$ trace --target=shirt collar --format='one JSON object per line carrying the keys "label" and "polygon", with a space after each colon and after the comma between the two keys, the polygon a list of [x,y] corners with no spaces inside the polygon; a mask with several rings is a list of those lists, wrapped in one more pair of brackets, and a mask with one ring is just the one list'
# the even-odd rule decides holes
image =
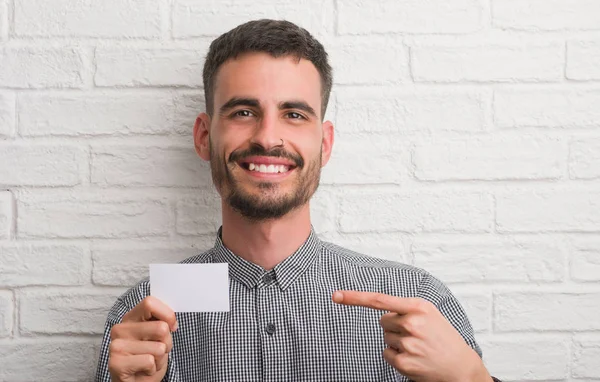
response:
{"label": "shirt collar", "polygon": [[258,265],[248,261],[236,255],[227,248],[223,243],[221,237],[222,227],[218,229],[218,233],[213,250],[214,251],[213,262],[228,263],[229,271],[229,276],[243,284],[250,289],[264,284],[263,277],[269,273],[273,272],[275,277],[275,281],[283,291],[295,282],[310,266],[317,258],[322,250],[322,244],[311,225],[310,234],[304,243],[290,256],[276,266],[272,271],[268,271]]}

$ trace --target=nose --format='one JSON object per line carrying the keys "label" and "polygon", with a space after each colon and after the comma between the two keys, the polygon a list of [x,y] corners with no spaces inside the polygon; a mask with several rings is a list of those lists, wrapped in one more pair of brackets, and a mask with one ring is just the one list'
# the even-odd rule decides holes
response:
{"label": "nose", "polygon": [[252,138],[251,136],[251,143],[260,146],[267,151],[282,144],[281,132],[279,126],[280,122],[278,119],[277,113],[265,113],[262,118],[258,122]]}

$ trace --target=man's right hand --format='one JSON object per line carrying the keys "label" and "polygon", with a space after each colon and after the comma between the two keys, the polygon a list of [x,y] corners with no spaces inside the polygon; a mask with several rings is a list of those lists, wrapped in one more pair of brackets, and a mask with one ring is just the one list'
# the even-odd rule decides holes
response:
{"label": "man's right hand", "polygon": [[178,326],[175,314],[172,309],[156,298],[149,295],[123,317],[122,322],[113,326],[111,330],[111,342],[109,348],[109,357],[108,366],[113,382],[160,382],[166,373],[168,361],[168,354],[173,347],[171,332],[176,331]]}

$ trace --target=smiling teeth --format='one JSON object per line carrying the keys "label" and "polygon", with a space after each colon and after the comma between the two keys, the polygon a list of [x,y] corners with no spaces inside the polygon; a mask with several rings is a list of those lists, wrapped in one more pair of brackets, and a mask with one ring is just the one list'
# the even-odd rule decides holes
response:
{"label": "smiling teeth", "polygon": [[289,167],[285,165],[275,165],[271,164],[267,166],[268,165],[262,164],[258,164],[250,163],[248,168],[252,171],[255,171],[263,173],[283,173],[288,171]]}

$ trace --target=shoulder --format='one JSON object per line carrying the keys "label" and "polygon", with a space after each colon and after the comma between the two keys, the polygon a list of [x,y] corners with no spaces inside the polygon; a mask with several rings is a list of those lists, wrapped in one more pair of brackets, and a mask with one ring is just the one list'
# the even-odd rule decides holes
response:
{"label": "shoulder", "polygon": [[322,242],[324,253],[329,261],[340,266],[345,266],[351,269],[359,271],[374,271],[381,270],[382,272],[403,273],[412,274],[419,279],[428,273],[422,269],[406,264],[377,257],[377,253],[367,254],[363,254],[340,246],[329,242]]}
{"label": "shoulder", "polygon": [[[109,312],[108,318],[115,323],[120,322],[123,316],[132,309],[144,299],[150,295],[150,285],[149,278],[147,277],[138,282],[137,284],[118,297],[115,303]],[[180,264],[203,263],[211,263],[213,258],[213,249],[210,249],[198,255],[192,256],[181,261]]]}
{"label": "shoulder", "polygon": [[365,254],[354,251],[329,242],[323,242],[324,261],[335,273],[352,281],[350,286],[357,287],[378,292],[406,297],[416,297],[419,293],[420,286],[423,281],[432,276],[423,269],[406,264],[377,257],[377,252]]}
{"label": "shoulder", "polygon": [[425,270],[417,267],[399,262],[378,258],[376,252],[367,255],[327,242],[322,242],[326,257],[333,267],[341,271],[361,275],[365,278],[365,281],[379,279],[378,284],[385,280],[388,285],[393,290],[381,291],[389,293],[398,287],[410,291],[402,294],[423,298],[439,305],[444,300],[452,296],[448,287],[441,281]]}

